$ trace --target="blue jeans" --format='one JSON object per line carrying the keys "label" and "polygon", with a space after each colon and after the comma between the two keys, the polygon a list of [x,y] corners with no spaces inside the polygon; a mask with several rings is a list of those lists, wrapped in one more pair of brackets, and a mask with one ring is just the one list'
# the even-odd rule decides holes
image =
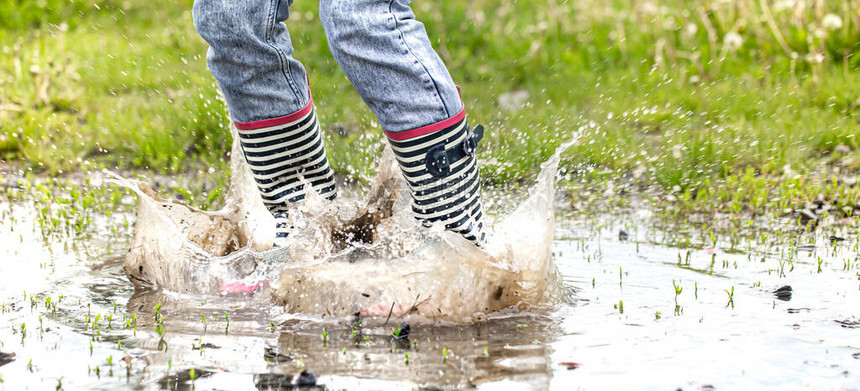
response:
{"label": "blue jeans", "polygon": [[[389,132],[400,132],[443,121],[459,113],[463,107],[456,87],[444,64],[432,47],[422,23],[416,20],[407,0],[320,0],[320,16],[332,54],[361,97],[376,115],[383,129]],[[252,127],[255,122],[286,116],[303,109],[311,99],[305,67],[293,57],[294,50],[285,23],[292,0],[195,0],[193,9],[194,27],[210,45],[207,57],[209,67],[224,94],[232,120]]]}

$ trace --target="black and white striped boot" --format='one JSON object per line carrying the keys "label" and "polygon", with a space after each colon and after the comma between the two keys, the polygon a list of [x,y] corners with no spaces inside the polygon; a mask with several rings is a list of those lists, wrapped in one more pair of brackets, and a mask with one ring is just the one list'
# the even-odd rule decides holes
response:
{"label": "black and white striped boot", "polygon": [[480,197],[481,187],[475,154],[478,142],[483,135],[483,128],[480,124],[471,131],[465,119],[465,112],[461,111],[458,115],[444,121],[408,131],[386,133],[402,171],[412,192],[412,207],[415,218],[428,224],[439,222],[443,223],[446,229],[458,233],[479,247],[483,247],[485,240],[481,219],[483,215]]}
{"label": "black and white striped boot", "polygon": [[247,123],[235,123],[243,152],[262,197],[264,204],[276,219],[276,244],[287,238],[290,228],[287,222],[289,204],[303,200],[307,191],[301,181],[301,177],[308,181],[313,189],[323,197],[330,200],[336,198],[335,180],[328,162],[312,100],[302,109],[287,116]]}

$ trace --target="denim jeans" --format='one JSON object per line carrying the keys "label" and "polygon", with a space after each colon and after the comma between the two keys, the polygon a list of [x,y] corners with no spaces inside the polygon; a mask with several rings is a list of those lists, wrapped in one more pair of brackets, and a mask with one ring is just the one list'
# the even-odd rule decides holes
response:
{"label": "denim jeans", "polygon": [[[319,14],[332,54],[361,97],[376,115],[383,129],[389,132],[400,132],[443,121],[456,115],[463,107],[456,86],[442,61],[432,47],[422,23],[416,20],[407,0],[320,0]],[[225,97],[232,119],[240,123],[252,123],[289,115],[305,107],[311,99],[305,67],[293,56],[294,50],[286,25],[292,0],[195,0],[193,9],[194,27],[210,45],[207,57],[208,64]]]}

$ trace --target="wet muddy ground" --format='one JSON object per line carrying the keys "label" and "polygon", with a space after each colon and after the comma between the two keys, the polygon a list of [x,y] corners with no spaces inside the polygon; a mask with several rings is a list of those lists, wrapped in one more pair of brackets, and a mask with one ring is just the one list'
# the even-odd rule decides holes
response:
{"label": "wet muddy ground", "polygon": [[[573,302],[540,313],[495,315],[485,323],[466,326],[413,326],[405,338],[392,337],[399,324],[367,325],[356,319],[332,320],[286,314],[275,307],[263,307],[240,295],[225,297],[179,295],[163,291],[135,292],[120,267],[132,233],[133,213],[93,214],[85,229],[51,227],[39,203],[17,200],[0,204],[0,277],[0,390],[45,389],[291,389],[304,385],[325,389],[565,389],[860,389],[860,276],[857,219],[805,232],[790,221],[739,223],[740,229],[710,230],[707,225],[667,221],[649,209],[631,208],[608,213],[559,211],[554,257],[568,287],[575,291]],[[132,210],[133,200],[123,200],[127,210]]]}

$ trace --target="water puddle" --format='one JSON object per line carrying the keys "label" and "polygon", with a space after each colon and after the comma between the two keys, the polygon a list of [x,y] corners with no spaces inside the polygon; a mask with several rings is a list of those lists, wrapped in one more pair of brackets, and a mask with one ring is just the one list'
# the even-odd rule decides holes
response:
{"label": "water puddle", "polygon": [[[310,311],[302,312],[276,305],[260,292],[222,295],[201,291],[135,289],[123,270],[124,257],[131,244],[135,218],[133,203],[109,216],[96,215],[81,233],[74,226],[47,228],[43,201],[17,199],[0,202],[0,252],[0,390],[45,389],[291,389],[307,383],[331,390],[444,388],[515,389],[855,389],[860,387],[860,276],[857,223],[820,227],[811,233],[779,228],[781,234],[733,234],[697,224],[666,224],[656,212],[641,208],[618,209],[610,213],[580,212],[559,204],[550,255],[565,289],[574,289],[573,301],[558,301],[545,310],[489,312],[475,323],[429,323],[399,316],[354,317]],[[404,320],[410,321],[408,336],[400,328]],[[64,216],[59,208],[48,214]]]}

